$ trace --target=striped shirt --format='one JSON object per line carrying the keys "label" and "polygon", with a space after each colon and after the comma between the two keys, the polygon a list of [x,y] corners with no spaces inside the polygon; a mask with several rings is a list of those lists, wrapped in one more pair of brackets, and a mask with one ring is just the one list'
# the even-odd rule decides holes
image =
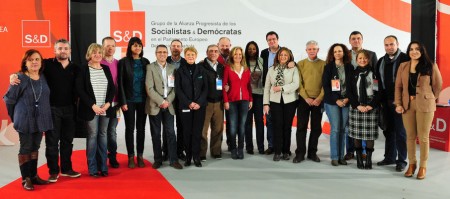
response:
{"label": "striped shirt", "polygon": [[101,106],[106,103],[105,102],[108,84],[108,81],[104,72],[103,69],[96,69],[89,67],[90,77],[91,83],[94,93],[96,101],[97,106]]}

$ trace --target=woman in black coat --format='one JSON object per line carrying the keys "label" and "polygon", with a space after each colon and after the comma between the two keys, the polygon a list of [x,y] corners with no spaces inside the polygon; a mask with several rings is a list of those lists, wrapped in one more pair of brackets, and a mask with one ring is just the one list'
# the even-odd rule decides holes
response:
{"label": "woman in black coat", "polygon": [[[372,153],[374,150],[374,140],[378,138],[378,109],[380,100],[378,78],[369,62],[370,58],[369,51],[361,50],[356,53],[356,59],[358,66],[354,71],[352,76],[349,97],[351,106],[349,113],[349,136],[354,139],[355,149],[357,153],[357,167],[360,169],[372,169]],[[366,149],[367,155],[365,161],[367,162],[363,166],[362,149],[362,140],[366,140]]]}
{"label": "woman in black coat", "polygon": [[193,47],[189,47],[184,49],[184,53],[187,64],[183,65],[176,71],[175,84],[176,93],[178,100],[178,109],[180,109],[181,117],[181,121],[176,121],[182,123],[184,142],[185,143],[186,157],[185,166],[190,166],[192,158],[196,167],[200,167],[202,166],[200,158],[200,144],[206,110],[207,100],[208,84],[206,75],[203,70],[202,66],[194,64],[197,56],[197,50]]}

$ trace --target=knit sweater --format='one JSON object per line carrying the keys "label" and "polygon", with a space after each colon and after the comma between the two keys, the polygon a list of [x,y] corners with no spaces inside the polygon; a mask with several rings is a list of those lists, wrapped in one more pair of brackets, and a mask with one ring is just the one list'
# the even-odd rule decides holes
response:
{"label": "knit sweater", "polygon": [[304,59],[299,61],[297,65],[299,70],[300,80],[299,90],[299,94],[303,99],[310,98],[315,98],[323,100],[324,95],[324,91],[322,85],[322,77],[324,69],[326,62],[320,59],[316,59],[315,61],[311,61],[308,59]]}

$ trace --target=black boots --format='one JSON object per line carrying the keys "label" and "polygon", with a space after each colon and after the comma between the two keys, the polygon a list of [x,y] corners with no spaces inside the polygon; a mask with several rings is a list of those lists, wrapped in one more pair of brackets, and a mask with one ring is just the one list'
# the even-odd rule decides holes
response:
{"label": "black boots", "polygon": [[31,169],[30,154],[23,154],[25,155],[19,154],[18,157],[19,164],[22,178],[22,184],[24,189],[28,191],[31,191],[35,189],[31,180],[31,176],[30,171]]}
{"label": "black boots", "polygon": [[31,180],[34,185],[44,185],[49,184],[49,182],[40,178],[37,173],[38,157],[38,151],[34,151],[36,152],[32,152],[30,156],[30,163],[31,167],[30,168],[30,172]]}
{"label": "black boots", "polygon": [[235,160],[238,159],[237,149],[231,149],[231,158]]}
{"label": "black boots", "polygon": [[244,156],[243,149],[238,149],[237,156],[238,159],[244,159]]}
{"label": "black boots", "polygon": [[372,169],[372,154],[374,150],[373,148],[366,148],[366,154],[367,152],[365,167],[364,165],[365,169]]}
{"label": "black boots", "polygon": [[362,156],[362,148],[356,148],[355,151],[356,151],[357,167],[359,169],[364,169],[364,164]]}

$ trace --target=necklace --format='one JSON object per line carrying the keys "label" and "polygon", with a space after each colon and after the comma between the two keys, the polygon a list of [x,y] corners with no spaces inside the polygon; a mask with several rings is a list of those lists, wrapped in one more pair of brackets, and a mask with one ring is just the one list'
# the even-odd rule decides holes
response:
{"label": "necklace", "polygon": [[39,81],[40,89],[39,93],[40,94],[36,95],[35,87],[34,89],[33,83],[30,76],[29,75],[29,80],[31,85],[34,97],[35,103],[35,105],[36,109],[39,105],[39,101],[42,93],[42,87],[41,78],[39,78],[38,83]]}

